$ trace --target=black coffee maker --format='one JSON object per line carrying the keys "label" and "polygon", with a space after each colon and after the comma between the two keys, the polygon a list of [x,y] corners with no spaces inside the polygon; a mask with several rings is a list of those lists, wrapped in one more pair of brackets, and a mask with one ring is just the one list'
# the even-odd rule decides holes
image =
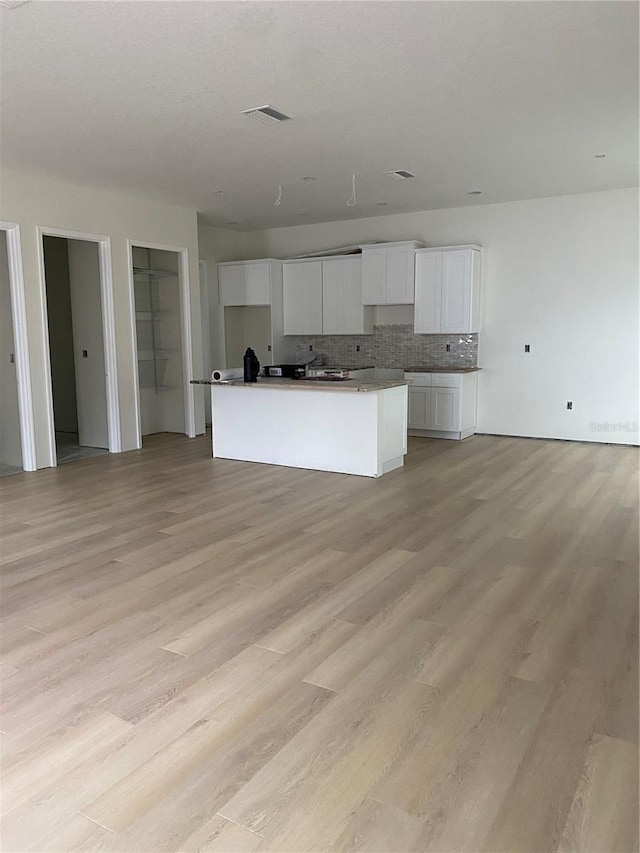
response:
{"label": "black coffee maker", "polygon": [[243,360],[244,382],[256,382],[260,369],[260,363],[253,349],[248,347],[244,355]]}

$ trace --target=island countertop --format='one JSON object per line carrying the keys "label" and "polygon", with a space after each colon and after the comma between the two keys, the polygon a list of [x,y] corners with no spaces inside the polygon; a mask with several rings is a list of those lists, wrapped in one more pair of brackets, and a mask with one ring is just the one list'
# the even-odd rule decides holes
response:
{"label": "island countertop", "polygon": [[355,379],[335,380],[308,378],[293,379],[281,378],[265,378],[259,377],[255,383],[246,383],[242,380],[236,380],[212,383],[215,387],[239,387],[251,389],[257,388],[279,390],[288,389],[295,390],[359,392],[374,392],[407,385],[407,380],[363,380]]}
{"label": "island countertop", "polygon": [[429,366],[427,367],[406,367],[402,368],[404,372],[435,373],[449,373],[460,374],[477,372],[482,369],[478,367],[433,367]]}

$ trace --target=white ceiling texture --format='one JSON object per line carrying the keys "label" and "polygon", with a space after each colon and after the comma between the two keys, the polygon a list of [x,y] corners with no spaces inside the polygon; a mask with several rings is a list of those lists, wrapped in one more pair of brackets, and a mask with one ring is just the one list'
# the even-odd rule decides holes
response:
{"label": "white ceiling texture", "polygon": [[[2,159],[8,168],[195,208],[212,225],[260,228],[635,186],[638,180],[638,4],[634,2],[528,2],[498,2],[327,0],[217,2],[145,0],[141,2],[32,2],[1,11]],[[269,103],[292,119],[271,127],[244,115],[240,111]],[[416,178],[396,182],[382,173],[400,168],[413,172]],[[348,207],[353,173],[356,177],[356,203]],[[281,185],[282,204],[274,204]]]}

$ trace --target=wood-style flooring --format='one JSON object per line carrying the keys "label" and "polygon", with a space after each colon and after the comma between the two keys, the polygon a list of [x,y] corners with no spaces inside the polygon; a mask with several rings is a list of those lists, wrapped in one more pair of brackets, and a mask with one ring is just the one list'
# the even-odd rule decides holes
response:
{"label": "wood-style flooring", "polygon": [[95,458],[1,481],[2,519],[2,847],[3,851],[329,851],[588,851],[609,853],[638,850],[638,508],[637,449],[623,447],[479,436],[460,442],[412,439],[405,467],[378,480],[211,459],[209,439],[164,435],[147,439],[143,451]]}

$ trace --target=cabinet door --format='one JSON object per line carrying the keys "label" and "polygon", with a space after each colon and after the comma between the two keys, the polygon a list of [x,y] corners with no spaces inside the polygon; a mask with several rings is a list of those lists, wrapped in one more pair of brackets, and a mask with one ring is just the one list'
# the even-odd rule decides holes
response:
{"label": "cabinet door", "polygon": [[416,429],[431,429],[431,388],[410,386],[408,390],[408,427]]}
{"label": "cabinet door", "polygon": [[322,334],[322,261],[314,261],[313,262],[289,263],[283,265],[283,299],[284,335],[309,335]]}
{"label": "cabinet door", "polygon": [[242,264],[236,264],[229,266],[219,266],[218,271],[219,293],[219,302],[221,306],[240,306],[246,304],[246,284],[245,273],[246,265]]}
{"label": "cabinet door", "polygon": [[386,304],[414,304],[414,252],[402,251],[388,251],[386,259]]}
{"label": "cabinet door", "polygon": [[451,388],[431,388],[431,394],[432,422],[432,429],[446,431],[460,431],[460,390]]}
{"label": "cabinet door", "polygon": [[362,254],[362,301],[364,305],[377,305],[386,304],[387,300],[386,288],[387,262],[387,257],[385,252],[365,251]]}
{"label": "cabinet door", "polygon": [[466,333],[471,331],[471,310],[472,288],[471,261],[471,250],[443,252],[442,283],[441,333]]}
{"label": "cabinet door", "polygon": [[364,307],[362,301],[361,276],[361,258],[349,258],[345,259],[325,261],[322,263],[323,279],[323,334],[364,334]]}
{"label": "cabinet door", "polygon": [[415,256],[415,303],[414,328],[416,333],[439,333],[441,329],[442,266],[444,252],[430,252],[422,253],[418,252]]}
{"label": "cabinet door", "polygon": [[270,280],[270,262],[245,264],[245,277],[246,305],[268,305],[271,303]]}

